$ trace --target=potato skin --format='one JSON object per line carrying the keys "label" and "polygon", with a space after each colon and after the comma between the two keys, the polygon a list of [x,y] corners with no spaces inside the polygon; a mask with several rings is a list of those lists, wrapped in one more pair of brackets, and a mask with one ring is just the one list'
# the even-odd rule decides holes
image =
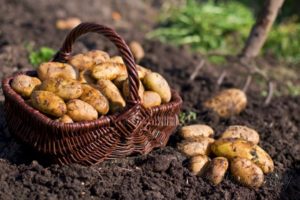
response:
{"label": "potato skin", "polygon": [[119,63],[124,64],[124,62],[121,56],[114,56],[110,58],[110,62],[115,63]]}
{"label": "potato skin", "polygon": [[226,138],[224,139],[220,139],[216,141],[211,145],[211,149],[214,154],[218,156],[222,156],[228,158],[228,159],[232,159],[236,157],[239,157],[248,159],[252,161],[262,169],[264,173],[268,173],[273,172],[274,168],[274,164],[273,161],[269,155],[261,148],[257,145],[256,145],[251,142],[240,139],[234,138]]}
{"label": "potato skin", "polygon": [[48,114],[55,117],[59,117],[63,116],[66,112],[67,110],[65,102],[58,96],[51,92],[48,91],[34,90],[31,96],[31,102],[33,107],[42,112],[46,114]]}
{"label": "potato skin", "polygon": [[236,115],[242,112],[246,107],[247,103],[247,99],[246,95],[242,90],[236,89],[227,89],[222,91],[215,96],[204,103],[204,107],[211,109],[216,112],[219,116],[224,118],[228,118],[234,115]]}
{"label": "potato skin", "polygon": [[95,84],[98,81],[92,77],[91,72],[90,70],[84,70],[80,72],[79,71],[79,76],[78,81],[81,83]]}
{"label": "potato skin", "polygon": [[94,120],[98,118],[98,112],[89,104],[81,100],[77,99],[72,99],[74,100],[70,100],[67,104],[67,115],[71,117],[73,121],[78,122],[83,121],[87,121]]}
{"label": "potato skin", "polygon": [[70,79],[58,78],[50,78],[52,79],[47,79],[40,85],[39,89],[49,91],[54,93],[60,97],[65,100],[68,100],[78,98],[80,97],[83,91],[80,83],[75,80]]}
{"label": "potato skin", "polygon": [[184,138],[186,139],[200,136],[207,137],[211,137],[214,133],[214,131],[210,126],[202,124],[193,124],[195,125],[190,125],[182,127],[180,131],[180,135]]}
{"label": "potato skin", "polygon": [[17,75],[13,80],[11,84],[11,86],[14,90],[15,91],[22,96],[26,98],[30,97],[30,94],[31,96],[33,90],[39,85],[41,84],[41,82],[38,78],[34,77],[32,77],[25,75]]}
{"label": "potato skin", "polygon": [[210,152],[210,146],[214,141],[214,139],[205,137],[196,137],[198,138],[193,138],[193,140],[189,139],[185,140],[178,144],[177,149],[178,147],[178,150],[187,156],[190,157],[198,155],[208,155]]}
{"label": "potato skin", "polygon": [[215,185],[217,185],[222,182],[223,179],[228,168],[228,160],[224,157],[216,157],[209,163],[205,174],[207,179]]}
{"label": "potato skin", "polygon": [[126,103],[117,87],[114,85],[112,81],[104,79],[100,79],[97,84],[98,87],[97,87],[104,96],[108,99],[110,105],[110,109],[113,113],[114,112],[125,107],[126,105]]}
{"label": "potato skin", "polygon": [[238,182],[248,187],[258,188],[259,187],[263,184],[264,180],[264,175],[262,170],[250,160],[243,158],[236,157],[231,161],[230,165],[230,169],[232,174],[236,180]]}
{"label": "potato skin", "polygon": [[117,76],[121,74],[120,64],[116,63],[104,62],[105,63],[101,63],[95,66],[91,69],[92,75],[95,79],[103,79],[112,80],[116,78],[117,78]]}
{"label": "potato skin", "polygon": [[91,50],[93,51],[88,51],[88,52],[83,55],[85,55],[89,57],[93,60],[94,64],[100,64],[100,63],[108,61],[110,58],[109,54],[103,51],[99,50]]}
{"label": "potato skin", "polygon": [[161,98],[159,94],[155,92],[151,91],[145,91],[143,95],[142,102],[142,106],[146,108],[150,108],[155,106],[159,106],[161,103]]}
{"label": "potato skin", "polygon": [[230,126],[222,133],[221,138],[239,138],[243,139],[247,141],[249,141],[255,144],[258,144],[259,142],[259,134],[253,129],[249,128],[245,126],[233,125],[235,126]]}
{"label": "potato skin", "polygon": [[[129,83],[128,78],[127,80],[123,82],[122,91],[122,93],[125,99],[129,97]],[[139,81],[139,88],[138,92],[139,96],[141,99],[142,100],[143,100],[144,90],[145,92],[144,87],[141,81]]]}
{"label": "potato skin", "polygon": [[157,92],[161,97],[162,98],[162,102],[165,103],[169,102],[171,98],[171,90],[166,80],[159,74],[155,72],[151,72],[153,73],[147,73],[144,78],[143,81],[145,88],[151,91]]}
{"label": "potato skin", "polygon": [[140,43],[139,43],[136,41],[132,41],[129,45],[129,47],[134,57],[137,61],[141,60],[144,56],[145,54],[144,50]]}
{"label": "potato skin", "polygon": [[55,78],[60,77],[70,79],[77,79],[77,71],[70,65],[65,63],[53,62],[44,62],[46,63],[42,63],[38,68],[37,71],[39,79],[43,81],[44,80],[51,78]]}
{"label": "potato skin", "polygon": [[66,115],[64,115],[61,117],[55,120],[55,121],[65,123],[73,123],[72,117],[71,119],[70,116],[69,116],[65,114]]}
{"label": "potato skin", "polygon": [[190,160],[190,164],[189,168],[192,174],[197,175],[202,175],[204,173],[206,166],[207,165],[209,161],[209,157],[205,155],[197,155],[193,157]]}
{"label": "potato skin", "polygon": [[73,66],[80,71],[84,70],[89,69],[95,65],[95,64],[94,60],[90,57],[86,55],[82,54],[78,54],[73,56],[69,59],[68,63]]}
{"label": "potato skin", "polygon": [[87,84],[82,84],[83,93],[82,94],[80,97],[80,99],[87,103],[91,105],[97,110],[99,114],[104,115],[108,113],[109,109],[109,103],[105,96],[98,90]]}

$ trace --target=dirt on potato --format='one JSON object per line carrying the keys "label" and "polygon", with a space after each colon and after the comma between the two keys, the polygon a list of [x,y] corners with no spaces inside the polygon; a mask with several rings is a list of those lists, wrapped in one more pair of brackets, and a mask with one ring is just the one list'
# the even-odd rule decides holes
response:
{"label": "dirt on potato", "polygon": [[[217,186],[213,186],[203,178],[192,175],[188,168],[188,159],[175,148],[180,139],[177,132],[172,135],[168,144],[165,148],[155,150],[147,155],[138,155],[122,159],[109,161],[90,167],[86,167],[74,164],[69,166],[61,166],[47,163],[44,158],[25,146],[16,142],[8,132],[4,116],[3,95],[0,96],[0,199],[142,199],[299,199],[300,193],[300,98],[287,96],[273,98],[269,106],[263,106],[264,98],[257,93],[258,88],[252,87],[247,91],[248,105],[243,113],[225,120],[203,107],[202,103],[222,89],[232,87],[243,88],[240,78],[234,78],[239,75],[233,71],[234,76],[226,78],[221,86],[217,86],[217,78],[215,74],[220,74],[220,69],[211,66],[207,66],[199,72],[194,81],[189,81],[189,77],[202,58],[198,55],[193,54],[184,48],[178,48],[152,41],[144,40],[145,32],[150,29],[153,24],[149,19],[156,11],[151,5],[145,4],[140,1],[98,1],[94,0],[84,1],[49,1],[43,0],[39,1],[27,0],[20,1],[10,0],[0,0],[0,20],[1,24],[0,41],[0,79],[18,70],[32,69],[27,59],[28,53],[24,43],[30,43],[38,47],[44,45],[58,49],[67,32],[54,29],[56,19],[72,16],[79,17],[83,21],[94,21],[116,27],[118,31],[127,41],[138,40],[144,48],[145,56],[139,63],[144,66],[160,73],[166,78],[171,87],[179,91],[184,101],[182,110],[197,112],[197,118],[189,123],[204,123],[213,127],[217,138],[229,125],[246,125],[256,130],[260,135],[260,146],[268,152],[275,162],[275,171],[265,177],[265,184],[260,189],[252,189],[239,185],[228,172],[225,176],[223,182]],[[107,41],[94,35],[80,39],[75,46],[77,52],[82,52],[94,48],[107,51],[111,54],[116,54],[116,49]],[[122,17],[120,22],[112,18],[111,12],[119,12]],[[155,6],[161,1],[152,1]]]}

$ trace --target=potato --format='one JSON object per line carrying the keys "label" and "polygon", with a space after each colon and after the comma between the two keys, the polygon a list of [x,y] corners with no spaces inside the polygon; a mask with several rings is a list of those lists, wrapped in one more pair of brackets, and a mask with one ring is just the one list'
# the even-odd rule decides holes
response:
{"label": "potato", "polygon": [[64,19],[60,19],[56,21],[56,28],[62,30],[68,30],[72,29],[81,23],[81,20],[79,18],[71,17],[70,18]]}
{"label": "potato", "polygon": [[203,155],[208,155],[210,152],[210,146],[214,141],[214,139],[205,137],[196,137],[198,138],[193,138],[193,140],[188,139],[183,141],[184,142],[179,143],[177,147],[178,147],[179,151],[183,153],[187,156],[192,157],[190,156]]}
{"label": "potato", "polygon": [[[126,98],[130,97],[129,96],[129,83],[128,78],[127,80],[123,82],[122,91],[123,96]],[[138,92],[139,96],[141,99],[142,101],[143,99],[144,91],[144,87],[141,81],[139,81],[139,88]]]}
{"label": "potato", "polygon": [[55,121],[65,123],[73,123],[72,117],[71,119],[70,116],[66,115],[63,115],[63,116],[55,120]]}
{"label": "potato", "polygon": [[114,57],[110,58],[110,62],[117,63],[125,64],[124,63],[124,62],[121,56],[112,56]]}
{"label": "potato", "polygon": [[242,90],[236,89],[228,89],[222,91],[215,96],[204,103],[204,106],[212,110],[217,113],[220,117],[227,118],[232,117],[230,116],[236,115],[242,112],[246,107],[247,103],[247,99],[246,95]]}
{"label": "potato", "polygon": [[207,169],[205,173],[205,177],[212,183],[215,185],[217,185],[220,183],[221,183],[228,168],[228,161],[226,158],[222,157],[216,157],[208,164]]}
{"label": "potato", "polygon": [[205,155],[197,155],[193,157],[190,160],[190,166],[189,168],[192,173],[192,174],[197,175],[202,175],[205,170],[205,168],[207,164],[209,161],[209,157]]}
{"label": "potato", "polygon": [[65,100],[68,100],[78,98],[80,97],[83,91],[80,83],[75,80],[70,79],[58,78],[52,78],[46,80],[40,85],[39,89],[49,91],[54,93],[60,97]]}
{"label": "potato", "polygon": [[31,100],[32,106],[42,112],[50,115],[55,117],[59,117],[63,116],[66,112],[67,110],[65,102],[58,96],[51,92],[47,91],[34,90],[31,96]]}
{"label": "potato", "polygon": [[104,62],[105,63],[101,63],[93,67],[91,71],[92,72],[92,76],[97,79],[103,79],[112,80],[116,78],[117,76],[121,74],[120,67],[120,65],[116,63]]}
{"label": "potato", "polygon": [[95,65],[95,64],[94,60],[90,57],[86,55],[82,54],[78,54],[76,55],[71,57],[69,61],[67,62],[70,64],[80,71],[84,70],[89,69]]}
{"label": "potato", "polygon": [[90,70],[84,70],[80,72],[79,75],[78,81],[81,83],[95,84],[98,81],[92,77],[91,72]]}
{"label": "potato", "polygon": [[146,74],[151,73],[151,70],[148,69],[139,65],[136,65],[137,70],[139,78],[139,79],[143,79],[146,75]]}
{"label": "potato", "polygon": [[81,100],[77,99],[72,99],[74,100],[70,100],[67,104],[67,115],[71,117],[73,121],[78,122],[83,121],[96,120],[98,117],[98,112],[89,104]]}
{"label": "potato", "polygon": [[247,159],[243,158],[236,157],[231,161],[230,165],[230,169],[233,176],[236,180],[238,182],[246,186],[256,188],[260,187],[263,184],[264,180],[264,175],[261,169],[251,161]]}
{"label": "potato", "polygon": [[94,62],[94,64],[99,64],[103,62],[108,61],[110,58],[109,54],[103,51],[97,50],[94,50],[90,51],[84,54],[85,55],[91,58],[92,58],[92,59]]}
{"label": "potato", "polygon": [[142,106],[146,108],[150,108],[155,106],[159,106],[161,103],[161,98],[158,93],[151,91],[145,91],[143,95],[142,102]]}
{"label": "potato", "polygon": [[147,89],[156,92],[161,96],[163,104],[164,103],[166,103],[170,101],[171,97],[171,91],[169,86],[167,82],[160,74],[153,72],[151,73],[147,73],[143,80],[144,85],[146,88]]}
{"label": "potato", "polygon": [[127,79],[129,77],[126,75],[118,75],[116,79],[113,80],[113,82],[117,87],[118,89],[122,90],[123,84]]}
{"label": "potato", "polygon": [[126,103],[117,87],[114,85],[112,81],[104,79],[100,79],[98,82],[98,88],[103,95],[108,99],[110,105],[110,109],[113,113],[114,112],[125,107],[126,105]]}
{"label": "potato", "polygon": [[134,57],[137,61],[141,60],[144,56],[145,55],[144,50],[141,45],[141,44],[136,41],[132,41],[129,45],[129,47]]}
{"label": "potato", "polygon": [[245,126],[233,125],[235,126],[229,126],[221,136],[221,138],[241,138],[241,139],[249,141],[255,144],[258,144],[259,140],[259,134],[253,129],[249,128]]}
{"label": "potato", "polygon": [[41,84],[41,82],[38,78],[34,77],[32,77],[25,75],[17,75],[13,80],[11,84],[11,86],[14,90],[16,92],[22,96],[27,98],[30,97],[30,96],[32,92],[37,86]]}
{"label": "potato", "polygon": [[104,115],[108,113],[109,109],[109,105],[108,101],[104,95],[98,90],[87,84],[82,84],[83,93],[82,94],[80,97],[80,99],[87,103],[91,105],[97,110],[99,114]]}
{"label": "potato", "polygon": [[214,154],[218,156],[223,156],[229,159],[233,159],[235,157],[239,157],[248,159],[252,161],[262,169],[264,173],[268,173],[273,172],[274,168],[274,164],[273,161],[269,155],[261,148],[257,145],[256,145],[251,142],[236,138],[227,138],[225,139],[220,139],[216,141],[211,145],[211,149]]}
{"label": "potato", "polygon": [[188,138],[199,137],[197,136],[209,137],[213,135],[214,133],[214,131],[210,126],[202,124],[195,124],[193,125],[185,126],[181,128],[180,133],[181,136],[186,139]]}
{"label": "potato", "polygon": [[37,70],[38,76],[42,81],[49,78],[55,78],[59,77],[71,79],[77,79],[77,71],[70,65],[65,63],[53,62],[45,62],[40,65]]}

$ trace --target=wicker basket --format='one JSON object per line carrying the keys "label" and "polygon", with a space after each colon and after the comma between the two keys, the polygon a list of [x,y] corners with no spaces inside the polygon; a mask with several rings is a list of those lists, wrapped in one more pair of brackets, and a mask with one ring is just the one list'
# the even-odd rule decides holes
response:
{"label": "wicker basket", "polygon": [[60,164],[79,163],[85,165],[89,165],[99,163],[106,159],[112,159],[126,156],[137,153],[144,154],[149,153],[153,148],[165,146],[170,135],[178,125],[178,115],[182,102],[178,93],[172,90],[172,98],[170,102],[162,105],[146,109],[141,106],[140,99],[138,94],[139,80],[132,54],[128,47],[122,38],[110,28],[101,25],[89,23],[82,23],[72,30],[66,38],[62,47],[55,56],[53,61],[63,62],[67,62],[70,57],[72,46],[76,39],[85,33],[94,32],[105,36],[116,45],[125,63],[127,69],[129,80],[129,88],[130,94],[126,101],[126,107],[121,113],[117,113],[112,115],[102,116],[98,119],[93,121],[79,122],[67,124],[55,121],[32,107],[26,104],[22,97],[13,90],[10,85],[13,78],[19,74],[26,74],[30,76],[37,76],[36,71],[28,71],[23,73],[19,73],[4,79],[2,83],[5,100],[5,114],[9,130],[17,139],[50,158],[55,162]]}

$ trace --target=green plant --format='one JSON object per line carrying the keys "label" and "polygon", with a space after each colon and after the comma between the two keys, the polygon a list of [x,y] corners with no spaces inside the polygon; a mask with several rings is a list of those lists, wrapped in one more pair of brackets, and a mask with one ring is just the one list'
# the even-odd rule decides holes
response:
{"label": "green plant", "polygon": [[34,66],[37,66],[43,62],[49,61],[54,55],[56,51],[48,47],[41,47],[39,50],[35,51],[29,50],[29,59],[30,63]]}
{"label": "green plant", "polygon": [[195,112],[189,111],[187,112],[182,112],[179,114],[179,118],[180,124],[185,124],[191,121],[196,119],[197,118],[197,114]]}

